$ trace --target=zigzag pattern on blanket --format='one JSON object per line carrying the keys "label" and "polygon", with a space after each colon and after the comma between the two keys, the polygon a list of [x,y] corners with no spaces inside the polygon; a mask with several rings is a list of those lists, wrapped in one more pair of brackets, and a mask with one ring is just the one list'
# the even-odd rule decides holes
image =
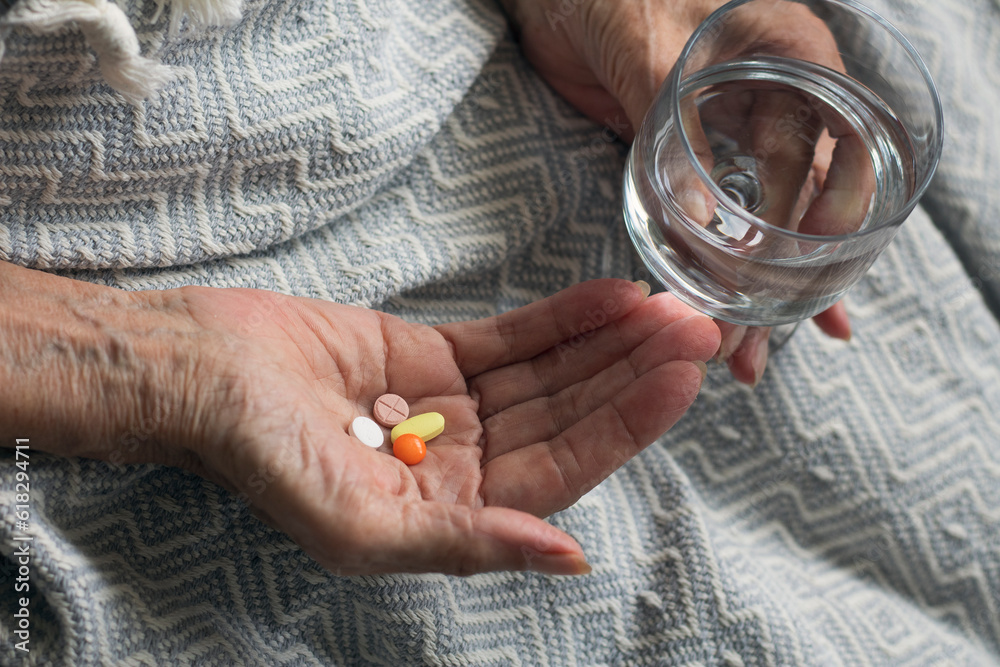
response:
{"label": "zigzag pattern on blanket", "polygon": [[[1000,644],[996,613],[999,515],[1000,459],[991,444],[1000,439],[1000,421],[986,408],[1000,400],[1000,330],[925,216],[918,212],[851,299],[858,338],[852,346],[823,338],[810,324],[797,333],[755,392],[734,384],[722,367],[713,369],[701,399],[675,430],[575,506],[552,519],[581,542],[595,568],[592,576],[572,580],[503,573],[463,579],[434,576],[338,578],[321,571],[290,542],[256,522],[232,497],[194,476],[155,467],[113,469],[92,461],[34,460],[35,483],[44,497],[37,545],[44,565],[38,573],[35,636],[68,664],[202,662],[251,665],[492,664],[887,665],[992,664]],[[468,315],[533,299],[534,280],[552,265],[576,264],[591,278],[604,253],[575,243],[576,230],[567,223],[542,234],[513,259],[514,271],[496,268],[477,279],[439,283],[392,299],[389,310],[424,313],[439,300],[441,317]],[[618,250],[614,272],[626,267],[621,225],[609,220],[604,233]],[[0,518],[4,545],[14,530],[11,512]],[[0,493],[0,504],[9,504],[14,482],[7,478]],[[0,607],[1,628],[8,627],[10,605]],[[0,629],[0,652],[12,646]]]}
{"label": "zigzag pattern on blanket", "polygon": [[[1000,453],[1000,421],[992,407],[1000,398],[1000,330],[976,293],[969,291],[962,268],[919,210],[849,300],[856,333],[850,353],[812,328],[797,333],[791,347],[777,356],[766,382],[754,393],[732,384],[709,387],[677,432],[669,435],[671,453],[701,491],[709,523],[717,532],[718,558],[743,573],[743,591],[750,592],[746,579],[759,581],[775,604],[783,598],[808,627],[827,629],[807,636],[821,639],[836,658],[820,664],[990,664],[1000,653],[996,535],[1000,527]],[[959,637],[964,636],[994,657],[964,653]],[[949,637],[932,628],[941,623],[958,631]],[[704,423],[717,423],[715,437],[706,436]],[[831,641],[840,631],[847,642]]]}
{"label": "zigzag pattern on blanket", "polygon": [[35,36],[15,29],[8,38],[0,85],[17,92],[0,100],[0,204],[6,211],[0,231],[0,259],[45,269],[91,269],[180,265],[267,248],[342,217],[383,187],[438,130],[478,73],[504,30],[504,21],[492,3],[449,1],[414,9],[407,2],[261,1],[246,4],[246,19],[233,28],[209,30],[195,36],[171,36],[168,18],[153,0],[125,6],[142,42],[176,77],[153,98],[134,108],[102,82],[80,35]]}
{"label": "zigzag pattern on blanket", "polygon": [[[1000,329],[947,245],[919,210],[848,301],[856,331],[851,346],[825,339],[809,324],[798,332],[754,392],[733,384],[723,368],[713,368],[701,398],[676,429],[575,506],[551,519],[580,540],[596,571],[573,580],[504,573],[461,579],[433,576],[338,578],[321,571],[284,537],[264,527],[217,487],[185,473],[154,467],[113,468],[93,462],[32,458],[36,556],[32,573],[33,652],[26,661],[13,650],[9,578],[0,583],[0,664],[493,665],[673,664],[684,665],[994,665],[1000,655],[999,455]],[[620,162],[600,131],[574,116],[527,69],[506,43],[441,130],[359,207],[330,224],[257,253],[187,266],[73,273],[79,277],[135,289],[194,283],[258,287],[372,305],[421,321],[477,317],[520,305],[578,280],[607,275],[639,277],[619,215]],[[935,217],[934,225],[972,230],[1000,212],[995,194],[960,199],[965,165],[993,165],[997,148],[972,114],[951,139],[969,152],[947,154],[941,172],[965,218]],[[950,66],[967,45],[950,32],[932,33],[925,22],[955,9],[950,1],[913,17],[935,65]],[[0,454],[0,577],[11,571],[13,467]],[[296,19],[289,4],[255,5],[253,11],[286,11],[272,26]],[[184,61],[185,46],[163,44],[164,60]],[[239,108],[242,119],[268,110]],[[974,89],[961,77],[944,85]],[[975,107],[984,97],[947,104]],[[171,160],[176,144],[157,147]],[[968,179],[979,196],[979,172]]]}
{"label": "zigzag pattern on blanket", "polygon": [[[630,246],[623,230],[616,233],[616,245],[605,250],[608,220],[618,218],[621,147],[588,121],[580,118],[529,71],[512,44],[502,44],[464,99],[430,144],[413,157],[408,167],[357,210],[324,227],[259,253],[179,267],[68,272],[76,277],[131,289],[156,289],[195,283],[217,286],[258,287],[367,306],[376,305],[399,292],[445,278],[472,277],[502,265],[505,271],[522,272],[526,287],[517,298],[537,298],[588,275],[616,275],[612,266]],[[547,249],[548,259],[537,266],[517,268],[510,262],[515,253],[570,212],[574,235]],[[442,306],[456,313],[463,298],[457,293],[446,303],[428,304],[428,313],[440,314]],[[413,312],[415,319],[428,316]]]}
{"label": "zigzag pattern on blanket", "polygon": [[[754,391],[733,382],[724,368],[713,368],[699,399],[684,420],[640,458],[556,521],[580,540],[604,580],[582,584],[588,592],[543,589],[560,601],[555,628],[534,616],[523,624],[541,631],[563,651],[548,664],[621,664],[786,665],[993,665],[1000,655],[1000,552],[996,550],[1000,526],[1000,420],[992,406],[1000,404],[1000,327],[923,211],[919,209],[848,300],[856,334],[850,348],[805,325],[773,360],[763,383]],[[430,286],[390,300],[391,309],[410,318],[437,301],[465,297],[461,318],[482,314],[494,291],[471,280],[455,285]],[[554,229],[514,263],[514,271],[496,271],[502,289],[494,298],[528,289],[552,251],[572,236]],[[516,655],[527,664],[542,664],[543,656],[523,646]],[[509,584],[521,591],[536,590],[521,582]]]}
{"label": "zigzag pattern on blanket", "polygon": [[945,147],[941,165],[922,203],[962,261],[973,287],[982,292],[995,317],[1000,318],[1000,227],[996,217],[1000,207],[1000,161],[996,156],[1000,140],[1000,125],[996,121],[996,111],[1000,107],[1000,6],[992,0],[974,0],[967,2],[926,3],[919,0],[865,0],[873,7],[894,22],[928,61],[945,105]]}

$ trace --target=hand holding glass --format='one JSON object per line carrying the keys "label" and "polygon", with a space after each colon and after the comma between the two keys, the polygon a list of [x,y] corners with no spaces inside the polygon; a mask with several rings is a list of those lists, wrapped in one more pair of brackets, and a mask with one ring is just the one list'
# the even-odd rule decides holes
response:
{"label": "hand holding glass", "polygon": [[624,211],[630,235],[648,269],[677,297],[709,315],[736,324],[765,327],[801,321],[833,305],[866,272],[919,200],[936,168],[942,145],[942,109],[934,84],[915,50],[896,29],[872,11],[849,0],[734,0],[710,15],[692,35],[641,127],[631,149],[624,180]]}

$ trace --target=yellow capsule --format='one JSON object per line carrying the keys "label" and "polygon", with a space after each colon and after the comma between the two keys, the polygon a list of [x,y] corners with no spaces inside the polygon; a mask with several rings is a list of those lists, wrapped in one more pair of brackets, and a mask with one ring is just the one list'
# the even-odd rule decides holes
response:
{"label": "yellow capsule", "polygon": [[393,444],[400,435],[408,433],[418,435],[425,443],[443,432],[445,423],[443,416],[439,413],[435,412],[429,412],[409,418],[392,428],[390,438]]}

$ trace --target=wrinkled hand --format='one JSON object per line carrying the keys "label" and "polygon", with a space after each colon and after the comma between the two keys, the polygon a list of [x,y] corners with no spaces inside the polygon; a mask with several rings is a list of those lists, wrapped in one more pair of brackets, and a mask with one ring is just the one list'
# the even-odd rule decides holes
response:
{"label": "wrinkled hand", "polygon": [[[577,285],[539,302],[490,319],[428,327],[370,310],[249,290],[183,289],[184,308],[203,336],[217,341],[201,363],[200,403],[195,416],[198,462],[189,467],[247,496],[261,518],[288,534],[322,565],[341,574],[405,571],[438,571],[461,574],[504,569],[530,569],[562,575],[589,571],[578,543],[540,518],[570,505],[668,429],[682,416],[698,394],[704,367],[691,362],[709,360],[719,346],[719,331],[712,321],[663,293],[646,299],[638,286],[623,280],[602,280]],[[375,398],[390,391],[409,400],[412,414],[436,410],[446,417],[446,432],[430,442],[425,460],[410,468],[385,452],[370,449],[348,435],[348,424],[357,415],[370,415]]]}
{"label": "wrinkled hand", "polygon": [[[693,0],[682,2],[651,0],[501,0],[519,31],[523,51],[545,80],[580,111],[630,142],[690,35],[709,14],[724,3],[719,0]],[[831,67],[840,61],[831,37],[823,24],[797,6],[770,11],[752,26],[740,26],[757,32],[755,38],[781,44],[788,55],[832,48]],[[754,385],[762,376],[767,359],[768,329],[755,329],[719,322],[724,337],[717,356],[728,363],[736,379]],[[802,181],[808,176],[829,191],[841,186],[839,177],[851,172],[837,166],[852,163],[850,142],[836,141],[838,128],[828,128],[806,160]],[[849,340],[851,327],[841,302],[813,318],[819,327],[830,336]],[[821,195],[812,203],[819,211],[830,202]]]}

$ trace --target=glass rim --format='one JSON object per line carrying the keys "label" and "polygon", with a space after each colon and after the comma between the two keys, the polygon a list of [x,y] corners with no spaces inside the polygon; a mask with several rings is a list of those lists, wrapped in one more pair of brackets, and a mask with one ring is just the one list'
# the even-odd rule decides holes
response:
{"label": "glass rim", "polygon": [[[742,208],[725,193],[711,178],[698,159],[682,123],[678,123],[680,141],[686,156],[699,178],[708,188],[713,197],[730,212],[754,227],[786,236],[790,239],[815,243],[835,243],[865,237],[891,227],[898,227],[910,214],[930,184],[939,163],[943,146],[943,134],[944,114],[939,92],[922,58],[906,37],[888,21],[872,9],[852,0],[810,0],[815,2],[841,6],[870,18],[900,44],[920,74],[930,95],[934,111],[934,124],[936,132],[932,145],[933,158],[924,176],[916,186],[914,191],[897,213],[879,224],[862,230],[836,235],[815,235],[786,229],[767,222]],[[697,27],[690,37],[679,55],[668,82],[671,98],[671,113],[675,119],[681,119],[680,94],[681,75],[686,62],[699,38],[718,23],[723,15],[742,5],[761,0],[731,0],[715,10]],[[808,4],[800,0],[785,0],[802,4]]]}

